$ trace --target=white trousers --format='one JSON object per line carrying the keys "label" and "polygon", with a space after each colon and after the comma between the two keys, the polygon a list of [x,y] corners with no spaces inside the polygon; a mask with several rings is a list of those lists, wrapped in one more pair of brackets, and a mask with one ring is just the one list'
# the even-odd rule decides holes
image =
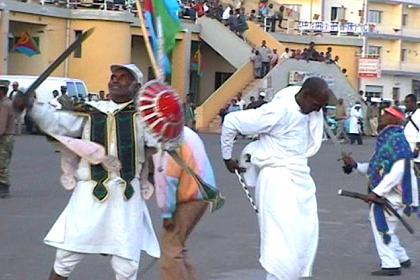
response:
{"label": "white trousers", "polygon": [[401,263],[409,259],[404,248],[400,245],[399,240],[395,233],[396,228],[398,221],[397,217],[391,216],[385,213],[386,220],[389,228],[388,234],[390,235],[391,239],[390,244],[384,244],[382,234],[377,230],[373,213],[373,208],[372,206],[370,212],[370,216],[371,226],[372,230],[377,251],[379,256],[381,260],[381,268],[399,268]]}
{"label": "white trousers", "polygon": [[[54,265],[54,271],[59,275],[65,277],[69,277],[69,276],[79,262],[83,259],[86,254],[73,252],[60,249],[57,249],[55,262]],[[116,280],[136,280],[139,263],[135,261],[116,256],[111,256],[111,265],[116,275]]]}

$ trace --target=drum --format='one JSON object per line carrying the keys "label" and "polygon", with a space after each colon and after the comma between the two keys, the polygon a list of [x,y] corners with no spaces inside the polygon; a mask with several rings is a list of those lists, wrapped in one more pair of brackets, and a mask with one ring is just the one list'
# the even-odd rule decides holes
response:
{"label": "drum", "polygon": [[177,147],[181,144],[184,121],[183,111],[181,101],[179,96],[173,89],[162,82],[157,80],[153,80],[146,83],[140,90],[136,105],[137,103],[137,109],[140,113],[148,131],[161,143],[163,149],[171,150]]}

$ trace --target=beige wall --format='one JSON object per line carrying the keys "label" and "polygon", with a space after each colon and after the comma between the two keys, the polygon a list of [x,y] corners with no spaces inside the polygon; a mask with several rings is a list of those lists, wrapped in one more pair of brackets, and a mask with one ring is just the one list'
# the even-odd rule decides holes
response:
{"label": "beige wall", "polygon": [[380,46],[381,48],[381,65],[382,69],[391,70],[395,70],[399,69],[400,62],[401,46],[401,41],[397,40],[387,40],[373,39],[369,39],[368,44],[370,46]]}
{"label": "beige wall", "polygon": [[401,27],[402,5],[395,5],[380,3],[369,3],[368,9],[371,10],[375,10],[382,11],[381,22],[380,24],[376,25],[376,29],[381,32],[390,33],[394,33],[395,34],[394,28],[400,29]]}
{"label": "beige wall", "polygon": [[200,104],[204,101],[216,90],[215,85],[215,77],[216,72],[234,73],[237,70],[225,60],[217,53],[213,50],[206,44],[202,44],[201,47],[203,71],[202,76],[200,80],[198,103]]}
{"label": "beige wall", "polygon": [[420,37],[420,8],[412,8],[404,7],[403,10],[403,14],[407,14],[407,22],[406,26],[403,27],[403,34],[406,35],[411,36]]}
{"label": "beige wall", "polygon": [[[14,13],[10,12],[10,18],[9,33],[11,33],[18,38],[22,32],[26,31],[33,37],[39,37],[40,54],[35,56],[29,57],[17,52],[9,52],[8,74],[27,75],[38,75],[53,61],[61,54],[65,47],[65,38],[66,20],[51,17],[30,15],[21,13]],[[52,73],[52,76],[64,76],[64,66],[63,64]]]}
{"label": "beige wall", "polygon": [[127,23],[106,21],[88,20],[74,20],[71,24],[71,40],[73,41],[75,37],[74,30],[80,30],[85,31],[91,27],[95,27],[95,32],[82,44],[82,58],[76,58],[72,55],[69,62],[69,76],[72,77],[82,79],[86,82],[90,91],[96,92],[100,90],[106,90],[110,72],[109,65],[116,63],[120,64],[131,63],[131,34],[129,25]]}

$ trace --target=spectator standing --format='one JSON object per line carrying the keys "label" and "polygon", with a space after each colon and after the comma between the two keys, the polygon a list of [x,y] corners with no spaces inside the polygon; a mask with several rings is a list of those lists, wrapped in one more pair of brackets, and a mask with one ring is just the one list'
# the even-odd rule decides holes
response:
{"label": "spectator standing", "polygon": [[19,89],[19,83],[16,81],[15,80],[12,84],[12,89],[8,95],[9,99],[13,101],[15,96],[18,94],[22,94],[24,93],[20,90]]}
{"label": "spectator standing", "polygon": [[259,79],[262,78],[262,57],[259,51],[253,49],[253,53],[251,56],[250,60],[252,61],[254,70],[254,77],[255,79]]}
{"label": "spectator standing", "polygon": [[5,198],[9,197],[10,193],[10,165],[12,154],[13,147],[14,143],[15,125],[15,111],[12,105],[12,102],[7,96],[8,91],[10,82],[7,80],[0,80],[0,198]]}
{"label": "spectator standing", "polygon": [[267,47],[266,42],[265,40],[262,40],[261,45],[258,49],[258,50],[261,55],[262,68],[261,73],[261,77],[263,77],[269,73],[270,69],[271,53],[271,49]]}
{"label": "spectator standing", "polygon": [[318,56],[318,53],[315,48],[315,44],[314,42],[310,42],[309,47],[308,49],[307,47],[306,54],[306,58],[304,59],[309,60],[317,60]]}
{"label": "spectator standing", "polygon": [[289,48],[285,48],[284,52],[281,54],[280,58],[281,60],[285,60],[291,58],[290,50]]}
{"label": "spectator standing", "polygon": [[271,69],[273,68],[277,65],[279,58],[277,51],[277,49],[273,49],[273,52],[271,56],[271,60],[270,65],[271,63]]}
{"label": "spectator standing", "polygon": [[341,98],[339,98],[336,107],[336,113],[335,117],[337,122],[337,130],[336,135],[337,139],[343,139],[344,143],[348,143],[350,140],[344,128],[344,124],[346,120],[348,117],[347,112],[347,108],[344,103],[344,100]]}
{"label": "spectator standing", "polygon": [[62,106],[58,100],[58,99],[60,96],[58,90],[53,90],[53,92],[52,93],[54,98],[51,100],[49,102],[50,105],[57,109],[61,109],[62,107]]}
{"label": "spectator standing", "polygon": [[368,102],[367,107],[366,116],[367,120],[369,123],[370,130],[370,134],[372,137],[376,137],[378,134],[378,124],[379,110],[375,103],[371,102]]}
{"label": "spectator standing", "polygon": [[248,109],[254,109],[258,108],[267,103],[265,100],[266,94],[265,92],[260,92],[258,98],[258,100],[250,103],[247,108]]}
{"label": "spectator standing", "polygon": [[326,52],[325,55],[325,62],[328,64],[333,63],[332,56],[332,48],[330,47],[328,47]]}
{"label": "spectator standing", "polygon": [[252,105],[255,101],[255,97],[253,96],[250,97],[250,102],[246,107],[246,109],[253,109],[252,106]]}
{"label": "spectator standing", "polygon": [[268,12],[266,17],[266,21],[269,25],[270,30],[271,32],[275,32],[277,18],[273,7],[274,7],[272,3],[271,2],[268,6]]}
{"label": "spectator standing", "polygon": [[233,9],[232,5],[228,5],[224,10],[222,15],[222,19],[223,21],[227,21],[229,18],[231,14],[231,10],[233,14]]}
{"label": "spectator standing", "polygon": [[237,96],[237,102],[240,107],[240,110],[244,110],[245,108],[245,102],[242,98],[242,94],[240,91]]}
{"label": "spectator standing", "polygon": [[229,18],[227,20],[225,25],[229,27],[230,30],[236,34],[237,29],[238,19],[236,15],[233,10],[230,10],[229,13]]}
{"label": "spectator standing", "polygon": [[248,20],[251,21],[257,21],[257,19],[256,10],[254,9],[252,9],[248,17]]}
{"label": "spectator standing", "polygon": [[104,90],[100,90],[98,94],[99,94],[99,100],[106,100],[106,99],[105,91]]}
{"label": "spectator standing", "polygon": [[231,102],[230,106],[228,108],[228,112],[226,113],[236,112],[234,111],[239,111],[241,110],[240,106],[237,101],[236,99],[232,99]]}
{"label": "spectator standing", "polygon": [[236,30],[236,34],[242,39],[246,38],[244,36],[245,31],[248,30],[248,24],[247,24],[245,15],[243,9],[238,9],[236,10],[236,14],[237,20],[236,18],[237,23]]}
{"label": "spectator standing", "polygon": [[278,23],[278,27],[281,29],[288,29],[282,26],[282,22],[285,20],[284,17],[284,12],[285,8],[282,4],[279,8],[279,10],[277,14]]}
{"label": "spectator standing", "polygon": [[362,139],[362,128],[361,128],[363,116],[360,102],[356,102],[356,104],[352,107],[350,112],[349,127],[349,132],[350,144],[352,144],[357,140],[358,145],[362,145],[363,144]]}
{"label": "spectator standing", "polygon": [[59,98],[56,100],[61,104],[61,108],[64,110],[72,109],[74,101],[67,95],[67,87],[65,86],[61,86],[60,89],[61,94]]}
{"label": "spectator standing", "polygon": [[187,95],[187,101],[185,104],[184,112],[185,118],[185,125],[190,128],[194,130],[195,130],[196,121],[195,118],[195,105],[193,102],[192,97],[191,95]]}
{"label": "spectator standing", "polygon": [[[15,133],[19,136],[22,132],[22,128],[23,120],[25,113],[23,112],[15,112],[15,117],[16,129]],[[12,84],[12,89],[8,95],[9,99],[13,102],[14,98],[18,95],[23,95],[23,93],[20,89],[19,91],[19,83],[16,81],[15,80]]]}

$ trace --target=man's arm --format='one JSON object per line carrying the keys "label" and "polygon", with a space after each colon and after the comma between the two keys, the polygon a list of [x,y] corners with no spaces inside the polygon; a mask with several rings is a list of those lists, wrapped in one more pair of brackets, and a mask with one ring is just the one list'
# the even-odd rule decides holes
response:
{"label": "man's arm", "polygon": [[81,135],[83,126],[86,120],[84,117],[75,115],[69,112],[65,111],[58,111],[48,104],[40,103],[35,103],[29,112],[31,117],[38,125],[42,130],[52,134],[64,135],[74,137],[78,137]]}
{"label": "man's arm", "polygon": [[3,136],[6,130],[7,125],[8,123],[9,113],[6,107],[4,106],[0,106],[0,136]]}
{"label": "man's arm", "polygon": [[268,133],[272,128],[284,114],[284,109],[272,102],[256,109],[240,111],[231,113],[226,116],[223,123],[221,137],[221,146],[222,156],[230,172],[234,172],[234,169],[238,169],[237,164],[236,167],[231,159],[234,139],[239,133],[243,135],[251,135]]}
{"label": "man's arm", "polygon": [[393,188],[398,186],[401,182],[403,177],[404,171],[404,160],[402,159],[397,161],[393,164],[393,165],[389,173],[386,174],[381,181],[373,190],[374,193],[379,196],[383,196],[390,192]]}

